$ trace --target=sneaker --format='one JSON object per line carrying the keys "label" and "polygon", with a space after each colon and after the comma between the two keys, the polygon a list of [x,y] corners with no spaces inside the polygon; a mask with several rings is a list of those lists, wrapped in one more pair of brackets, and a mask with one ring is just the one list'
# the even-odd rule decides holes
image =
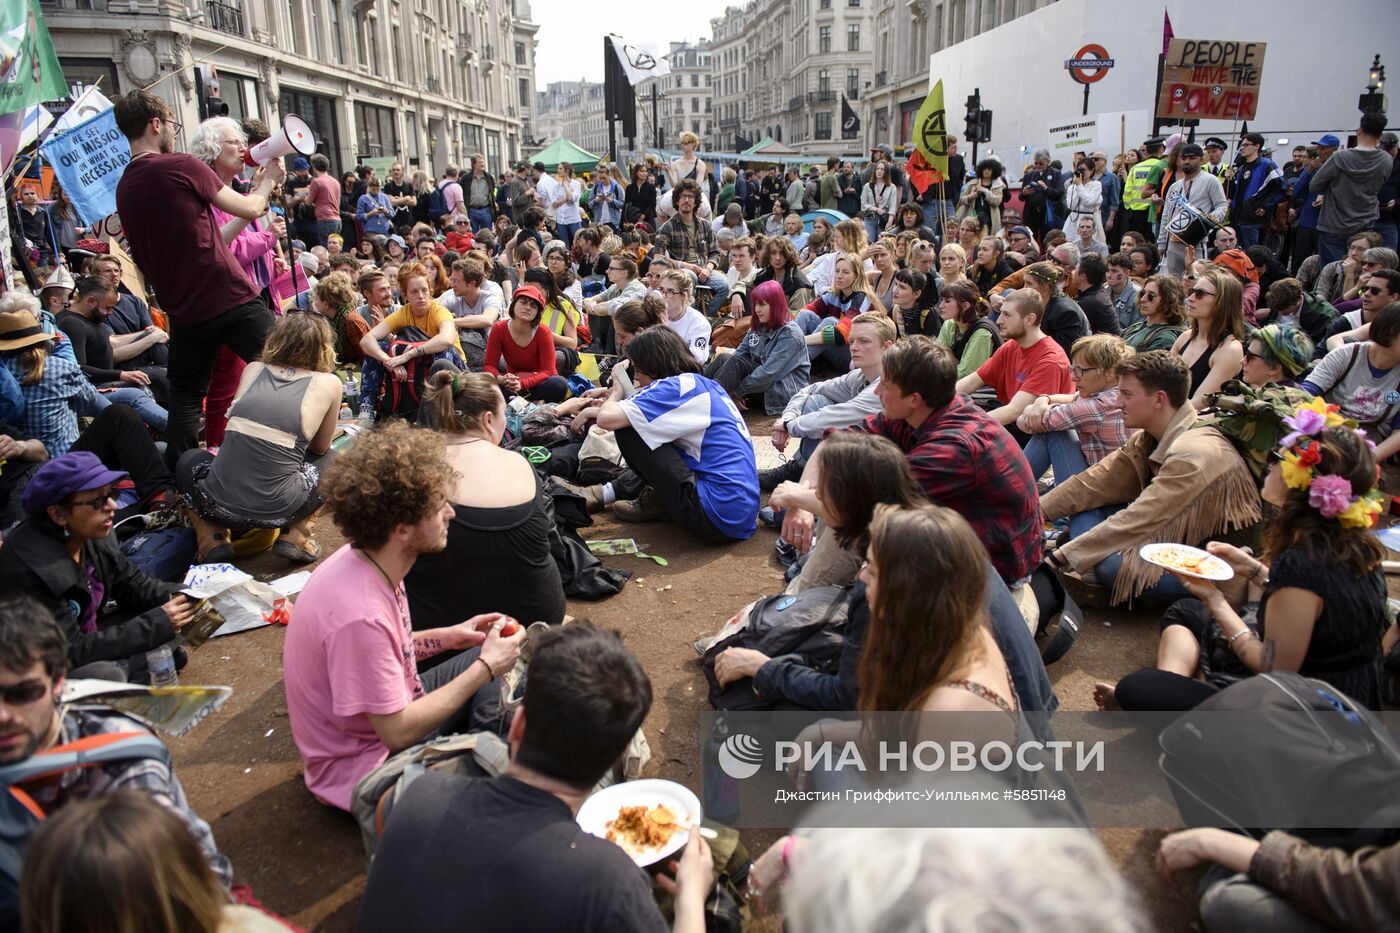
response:
{"label": "sneaker", "polygon": [[613,508],[613,515],[621,521],[637,523],[661,520],[668,517],[668,511],[654,491],[649,488],[634,500],[615,502]]}
{"label": "sneaker", "polygon": [[794,545],[779,537],[775,544],[775,550],[777,558],[781,565],[785,567],[790,567],[797,561],[800,556]]}
{"label": "sneaker", "polygon": [[578,496],[585,500],[588,512],[592,514],[605,510],[603,485],[579,486],[555,477],[556,481],[568,492]]}
{"label": "sneaker", "polygon": [[777,528],[780,526],[782,513],[774,510],[772,507],[766,506],[759,509],[758,516],[759,520],[765,525],[772,528]]}
{"label": "sneaker", "polygon": [[761,492],[771,492],[783,482],[800,480],[803,470],[803,465],[794,459],[778,467],[760,472],[758,476]]}

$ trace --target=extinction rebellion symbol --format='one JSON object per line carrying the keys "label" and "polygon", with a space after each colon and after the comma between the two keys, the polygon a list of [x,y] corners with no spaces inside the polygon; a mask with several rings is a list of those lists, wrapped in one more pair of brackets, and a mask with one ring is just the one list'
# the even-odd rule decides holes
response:
{"label": "extinction rebellion symbol", "polygon": [[933,154],[934,157],[942,157],[947,155],[948,151],[946,128],[945,110],[941,109],[931,114],[924,122],[920,128],[920,136],[923,144],[922,148]]}

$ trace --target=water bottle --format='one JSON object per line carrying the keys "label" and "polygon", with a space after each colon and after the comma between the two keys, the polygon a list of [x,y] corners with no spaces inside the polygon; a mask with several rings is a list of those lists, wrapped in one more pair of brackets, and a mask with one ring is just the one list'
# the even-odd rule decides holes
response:
{"label": "water bottle", "polygon": [[169,645],[163,645],[146,653],[152,687],[169,687],[178,686],[179,681],[173,654]]}

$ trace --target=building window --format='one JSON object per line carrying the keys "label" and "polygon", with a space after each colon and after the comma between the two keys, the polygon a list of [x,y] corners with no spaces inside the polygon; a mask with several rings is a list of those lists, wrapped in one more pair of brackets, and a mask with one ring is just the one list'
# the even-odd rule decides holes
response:
{"label": "building window", "polygon": [[691,87],[699,87],[699,76],[698,72],[692,72],[690,76],[691,82]]}
{"label": "building window", "polygon": [[294,52],[298,55],[305,55],[305,26],[302,7],[300,0],[291,0],[289,7],[293,45]]}
{"label": "building window", "polygon": [[500,133],[492,131],[488,131],[486,139],[486,154],[488,170],[494,174],[499,174],[504,168],[501,159]]}
{"label": "building window", "polygon": [[848,68],[846,86],[847,96],[854,99],[858,96],[860,88],[860,73],[858,68]]}
{"label": "building window", "polygon": [[514,42],[515,64],[519,66],[523,66],[527,64],[526,55],[526,48],[524,43],[520,42]]}
{"label": "building window", "polygon": [[701,130],[701,124],[699,120],[691,122],[691,131],[698,136]]}
{"label": "building window", "polygon": [[366,62],[365,19],[356,15],[355,22],[357,63],[363,66]]}
{"label": "building window", "polygon": [[394,73],[393,77],[401,82],[405,77],[402,54],[401,31],[398,23],[392,23],[391,28],[391,41]]}
{"label": "building window", "polygon": [[530,100],[529,78],[518,78],[518,87],[519,103],[522,108],[528,108]]}
{"label": "building window", "polygon": [[693,97],[689,100],[691,100],[691,113],[699,113],[699,99]]}
{"label": "building window", "polygon": [[818,87],[818,92],[824,95],[829,93],[831,89],[830,84],[830,77],[828,69],[823,68],[819,70]]}
{"label": "building window", "polygon": [[860,47],[860,24],[850,24],[848,27],[848,36],[847,51],[859,51]]}
{"label": "building window", "polygon": [[372,72],[376,74],[380,74],[379,37],[377,19],[371,18],[368,22],[368,33],[367,38],[368,42],[369,62]]}
{"label": "building window", "polygon": [[831,53],[831,26],[821,26],[819,29],[819,53]]}
{"label": "building window", "polygon": [[416,114],[411,111],[405,113],[405,127],[407,155],[410,165],[414,165],[420,160],[420,145]]}
{"label": "building window", "polygon": [[330,15],[329,20],[334,60],[335,64],[344,64],[343,38],[340,11],[340,0],[331,0],[329,5]]}
{"label": "building window", "polygon": [[399,152],[394,109],[357,102],[353,105],[357,134],[357,158],[396,157]]}
{"label": "building window", "polygon": [[307,0],[309,13],[308,24],[311,41],[311,46],[314,57],[319,60],[323,57],[322,40],[320,24],[320,0]]}
{"label": "building window", "polygon": [[831,0],[819,0],[819,10],[831,10]]}

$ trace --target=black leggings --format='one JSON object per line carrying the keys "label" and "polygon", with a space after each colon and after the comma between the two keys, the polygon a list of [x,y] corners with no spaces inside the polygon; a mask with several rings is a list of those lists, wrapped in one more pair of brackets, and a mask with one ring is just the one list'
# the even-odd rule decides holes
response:
{"label": "black leggings", "polygon": [[[1155,668],[1148,668],[1131,673],[1119,681],[1115,690],[1115,698],[1123,709],[1133,711],[1184,711],[1192,709],[1218,692],[1218,688],[1206,682]],[[1161,632],[1174,625],[1181,626],[1192,632],[1198,646],[1205,646],[1212,631],[1210,624],[1212,617],[1204,603],[1194,597],[1173,602],[1164,613],[1159,626]]]}
{"label": "black leggings", "polygon": [[634,429],[629,427],[614,432],[619,449],[634,476],[625,475],[614,482],[614,488],[619,491],[619,498],[628,498],[621,493],[638,494],[643,484],[650,487],[661,499],[672,519],[704,543],[723,543],[735,540],[715,527],[703,509],[698,493],[697,479],[672,444],[664,444],[653,451]]}

